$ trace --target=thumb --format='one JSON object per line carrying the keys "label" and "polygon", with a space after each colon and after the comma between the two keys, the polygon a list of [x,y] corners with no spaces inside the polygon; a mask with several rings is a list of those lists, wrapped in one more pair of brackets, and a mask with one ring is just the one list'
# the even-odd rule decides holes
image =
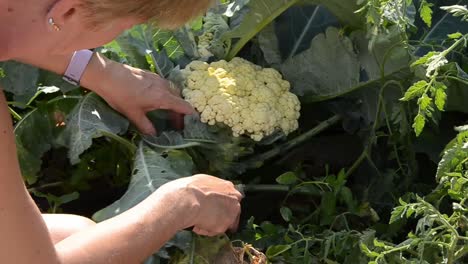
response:
{"label": "thumb", "polygon": [[157,132],[153,124],[148,118],[144,112],[140,112],[142,113],[139,113],[135,116],[129,116],[130,119],[142,134],[148,135],[155,136]]}

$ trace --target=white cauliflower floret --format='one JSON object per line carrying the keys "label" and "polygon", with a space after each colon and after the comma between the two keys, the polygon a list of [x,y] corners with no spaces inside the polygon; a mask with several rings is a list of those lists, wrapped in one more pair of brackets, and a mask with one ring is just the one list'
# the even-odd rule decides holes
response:
{"label": "white cauliflower floret", "polygon": [[249,135],[254,141],[259,141],[278,130],[288,135],[298,128],[298,119],[300,115],[300,103],[296,95],[289,92],[290,86],[289,82],[283,80],[281,74],[274,69],[261,67],[240,58],[235,58],[229,62],[222,60],[209,64],[205,62],[197,61],[192,62],[183,70],[185,81],[183,93],[184,98],[201,113],[201,121],[213,125],[217,123],[222,123],[232,128],[233,136]]}

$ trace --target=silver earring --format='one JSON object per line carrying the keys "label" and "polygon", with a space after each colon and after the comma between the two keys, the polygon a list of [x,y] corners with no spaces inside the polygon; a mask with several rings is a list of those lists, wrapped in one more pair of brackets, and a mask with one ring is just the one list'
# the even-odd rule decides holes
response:
{"label": "silver earring", "polygon": [[59,26],[55,23],[53,18],[51,16],[48,20],[49,25],[52,26],[55,31],[59,31],[61,30]]}

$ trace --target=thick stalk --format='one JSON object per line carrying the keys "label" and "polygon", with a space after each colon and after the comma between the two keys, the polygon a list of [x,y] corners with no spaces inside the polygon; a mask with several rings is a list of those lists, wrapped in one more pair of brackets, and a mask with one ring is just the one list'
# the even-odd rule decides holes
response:
{"label": "thick stalk", "polygon": [[309,131],[299,136],[292,140],[261,154],[250,159],[245,162],[247,168],[256,168],[263,164],[264,162],[269,160],[290,150],[302,144],[323,131],[336,124],[342,119],[340,115],[336,115],[324,121]]}

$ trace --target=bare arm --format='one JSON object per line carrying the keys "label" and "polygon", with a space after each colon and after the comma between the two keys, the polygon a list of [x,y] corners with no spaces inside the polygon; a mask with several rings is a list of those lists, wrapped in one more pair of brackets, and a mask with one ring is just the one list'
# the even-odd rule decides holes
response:
{"label": "bare arm", "polygon": [[242,196],[234,187],[232,183],[205,175],[198,175],[177,180],[164,185],[144,201],[133,208],[115,217],[67,238],[54,246],[38,209],[24,186],[18,163],[11,119],[8,112],[4,95],[0,91],[0,258],[0,263],[28,264],[32,263],[95,264],[128,264],[139,263],[158,249],[179,230],[193,225],[196,232],[207,235],[215,235],[237,227],[240,210],[240,201]]}
{"label": "bare arm", "polygon": [[18,163],[11,119],[7,109],[4,93],[0,91],[0,235],[0,263],[59,263],[54,247],[40,213],[34,202],[29,195],[23,183]]}

